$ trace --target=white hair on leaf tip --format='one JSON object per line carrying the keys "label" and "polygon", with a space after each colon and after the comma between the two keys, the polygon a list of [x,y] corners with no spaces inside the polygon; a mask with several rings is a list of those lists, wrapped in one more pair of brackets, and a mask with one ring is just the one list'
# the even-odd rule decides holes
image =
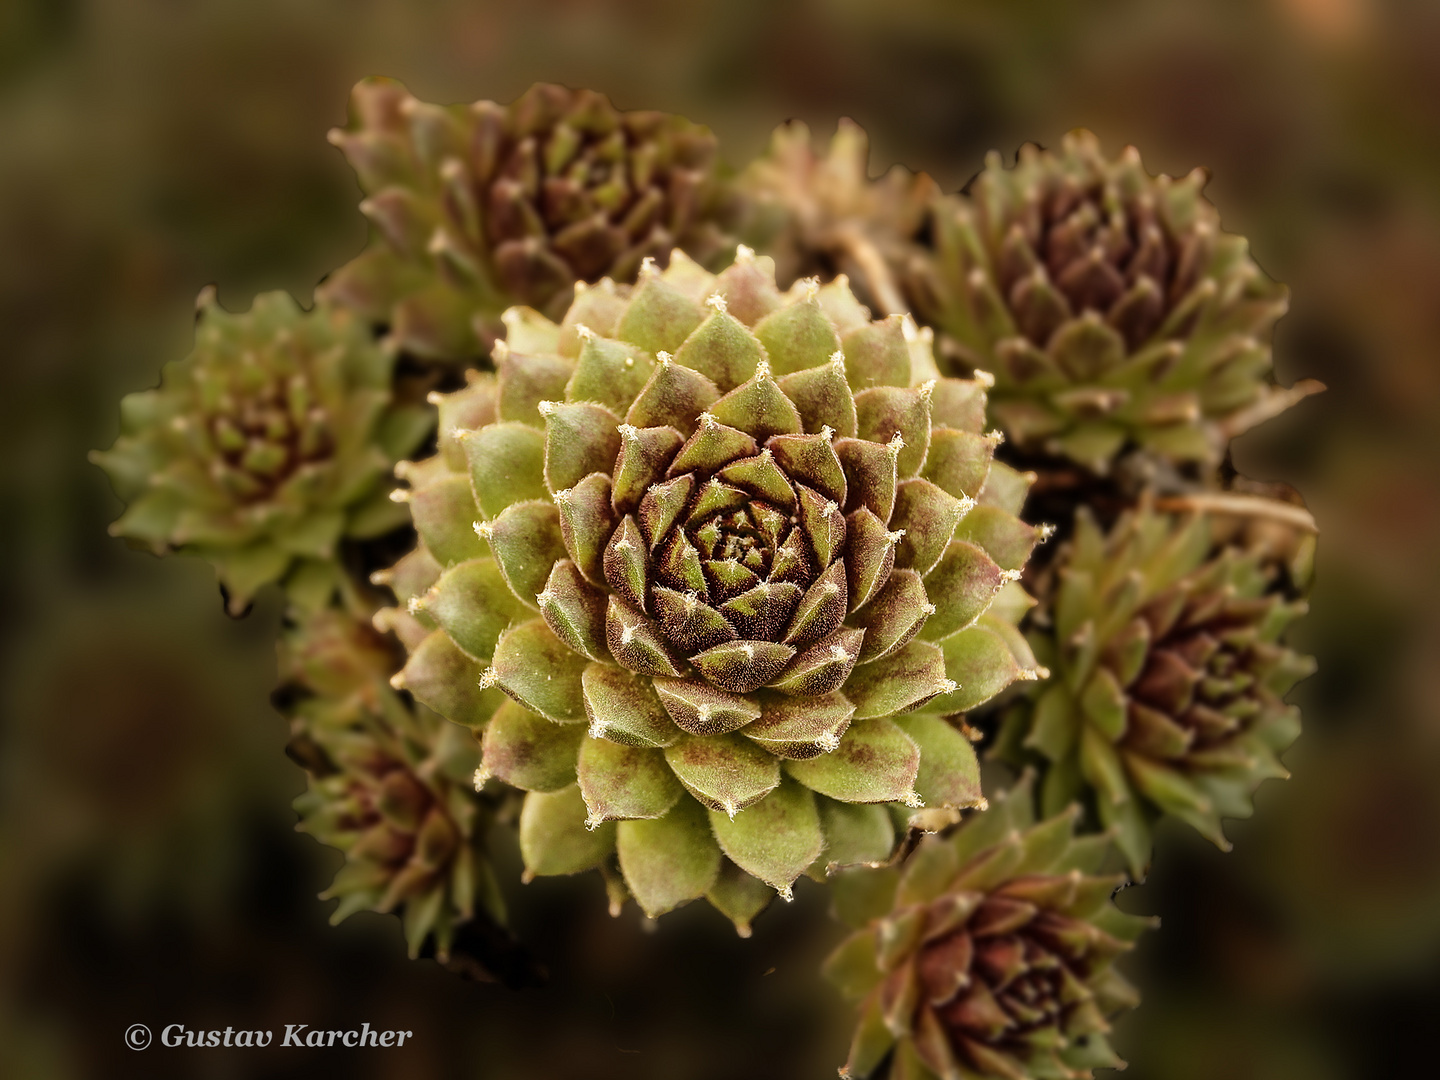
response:
{"label": "white hair on leaf tip", "polygon": [[486,783],[491,777],[491,772],[482,765],[475,769],[472,778],[472,784],[474,789],[477,793],[481,792]]}
{"label": "white hair on leaf tip", "polygon": [[728,314],[728,304],[725,298],[718,292],[710,294],[706,299],[705,303],[712,308],[719,314]]}

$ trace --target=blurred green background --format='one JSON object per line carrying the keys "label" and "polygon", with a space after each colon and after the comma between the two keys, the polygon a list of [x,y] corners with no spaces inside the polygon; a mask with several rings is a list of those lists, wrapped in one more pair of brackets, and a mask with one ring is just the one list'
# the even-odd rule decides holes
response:
{"label": "blurred green background", "polygon": [[[958,189],[984,157],[1088,125],[1112,151],[1134,142],[1153,172],[1211,168],[1210,198],[1294,299],[1275,351],[1282,381],[1318,376],[1331,390],[1243,440],[1234,453],[1242,472],[1299,486],[1322,524],[1319,584],[1300,637],[1322,668],[1298,693],[1307,731],[1287,760],[1296,778],[1262,788],[1255,822],[1231,825],[1236,852],[1223,856],[1187,831],[1163,832],[1151,880],[1121,903],[1165,918],[1131,963],[1148,998],[1116,1039],[1134,1075],[1150,1080],[1397,1077],[1431,1050],[1440,990],[1440,445],[1440,5],[1430,0],[969,0],[728,0],[533,0],[525,5],[434,0],[2,0],[0,11],[0,704],[0,1071],[5,1077],[244,1076],[465,1077],[825,1077],[843,1055],[845,1016],[813,979],[815,938],[798,930],[824,906],[818,889],[763,917],[748,943],[700,908],[667,918],[656,933],[604,916],[598,881],[528,885],[548,987],[516,994],[406,961],[397,921],[365,914],[333,930],[317,900],[340,856],[291,831],[303,774],[284,757],[285,725],[268,705],[278,611],[272,599],[240,623],[226,619],[208,566],[132,553],[104,533],[120,506],[84,453],[114,439],[120,394],[155,383],[161,364],[188,351],[194,295],[212,281],[233,310],[260,290],[283,287],[302,297],[365,241],[356,184],[324,132],[344,120],[349,85],[367,73],[394,75],[425,100],[512,99],[538,78],[598,88],[624,107],[675,110],[714,127],[731,162],[748,161],[779,121],[798,116],[827,138],[840,114],[870,130],[875,171],[900,161]],[[128,1024],[349,1027],[364,1022],[416,1031],[404,1052],[128,1051],[121,1039]]]}

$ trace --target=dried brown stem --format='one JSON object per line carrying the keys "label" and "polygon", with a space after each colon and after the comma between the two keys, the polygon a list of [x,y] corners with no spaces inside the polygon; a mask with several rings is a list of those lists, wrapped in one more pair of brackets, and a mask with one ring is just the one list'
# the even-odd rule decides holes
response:
{"label": "dried brown stem", "polygon": [[1199,511],[1268,518],[1282,522],[1311,533],[1318,534],[1318,526],[1310,512],[1303,507],[1263,496],[1228,493],[1196,493],[1187,495],[1164,497],[1156,500],[1157,508],[1170,511]]}

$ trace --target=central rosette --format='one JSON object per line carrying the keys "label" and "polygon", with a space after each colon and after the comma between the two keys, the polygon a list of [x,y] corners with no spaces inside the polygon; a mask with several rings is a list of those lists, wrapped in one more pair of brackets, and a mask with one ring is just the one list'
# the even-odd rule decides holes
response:
{"label": "central rosette", "polygon": [[[849,600],[844,506],[847,485],[829,426],[816,434],[775,434],[762,444],[753,436],[702,413],[692,437],[677,449],[659,481],[647,486],[633,514],[626,514],[605,547],[602,572],[612,594],[607,614],[607,644],[616,661],[644,675],[681,677],[687,663],[716,688],[743,695],[775,682],[800,652],[824,643],[811,662],[799,665],[778,688],[812,695],[837,690],[857,658],[861,633],[838,634]],[[620,471],[625,471],[627,455],[661,464],[639,429],[623,425]],[[870,554],[882,562],[898,535],[881,530]],[[772,385],[764,363],[753,381],[757,388]]]}

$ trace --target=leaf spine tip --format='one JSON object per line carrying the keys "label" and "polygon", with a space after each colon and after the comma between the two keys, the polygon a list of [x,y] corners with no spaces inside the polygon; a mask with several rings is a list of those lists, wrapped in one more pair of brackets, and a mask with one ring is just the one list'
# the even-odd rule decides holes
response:
{"label": "leaf spine tip", "polygon": [[706,299],[706,304],[715,310],[718,314],[726,314],[728,311],[728,303],[720,293],[716,292],[709,295]]}

